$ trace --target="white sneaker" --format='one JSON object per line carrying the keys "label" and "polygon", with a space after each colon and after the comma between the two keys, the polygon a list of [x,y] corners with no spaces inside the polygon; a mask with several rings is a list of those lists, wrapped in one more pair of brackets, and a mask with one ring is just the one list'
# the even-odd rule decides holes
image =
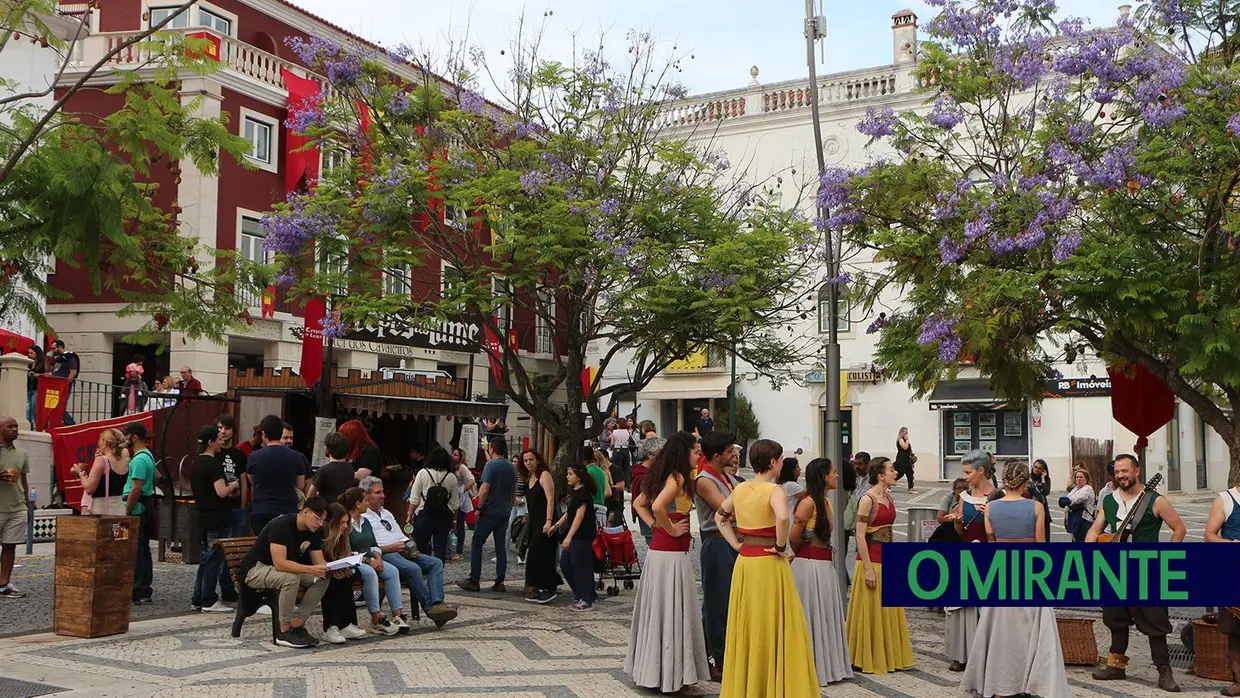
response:
{"label": "white sneaker", "polygon": [[269,616],[272,612],[268,605],[264,605],[260,607],[255,611],[255,615],[265,615]]}
{"label": "white sneaker", "polygon": [[235,609],[226,605],[221,601],[218,601],[211,606],[202,608],[202,612],[227,613],[231,613],[235,611]]}
{"label": "white sneaker", "polygon": [[331,625],[324,633],[322,637],[323,641],[333,644],[343,644],[346,642],[346,638],[337,627]]}
{"label": "white sneaker", "polygon": [[340,630],[340,634],[347,640],[355,640],[367,637],[367,633],[356,625],[351,624]]}
{"label": "white sneaker", "polygon": [[398,631],[408,631],[411,627],[404,617],[399,615],[393,615],[390,619],[390,623],[398,629]]}

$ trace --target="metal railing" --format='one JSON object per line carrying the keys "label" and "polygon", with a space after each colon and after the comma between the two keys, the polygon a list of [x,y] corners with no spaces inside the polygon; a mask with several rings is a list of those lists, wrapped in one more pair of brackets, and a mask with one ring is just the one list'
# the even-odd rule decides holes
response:
{"label": "metal railing", "polygon": [[[77,379],[73,381],[66,401],[66,417],[65,424],[75,424],[110,419],[124,415],[129,407],[129,391],[125,386],[108,384]],[[179,401],[189,397],[176,394],[160,393],[148,389],[136,391],[135,399],[135,407],[137,411],[152,410],[176,405]]]}

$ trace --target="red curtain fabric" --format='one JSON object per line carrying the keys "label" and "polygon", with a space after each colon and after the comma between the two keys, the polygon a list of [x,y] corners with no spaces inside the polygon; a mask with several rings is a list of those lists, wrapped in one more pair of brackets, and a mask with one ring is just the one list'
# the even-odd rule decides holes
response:
{"label": "red curtain fabric", "polygon": [[[289,130],[287,134],[285,154],[285,182],[286,192],[292,192],[301,188],[303,179],[307,188],[319,178],[319,168],[320,160],[318,147],[302,150],[300,149],[308,143],[308,139]],[[321,94],[320,87],[316,81],[300,77],[285,68],[281,68],[288,94],[287,108],[290,115],[301,108],[306,102],[319,99]]]}
{"label": "red curtain fabric", "polygon": [[1138,436],[1137,448],[1142,449],[1148,445],[1148,436],[1171,421],[1174,416],[1175,400],[1174,395],[1163,382],[1139,364],[1128,364],[1118,367],[1108,367],[1112,388],[1112,410],[1115,420]]}
{"label": "red curtain fabric", "polygon": [[301,369],[300,374],[308,387],[313,387],[321,378],[323,370],[323,338],[321,322],[326,315],[326,307],[325,298],[317,297],[309,300],[305,307],[305,321],[302,345]]}

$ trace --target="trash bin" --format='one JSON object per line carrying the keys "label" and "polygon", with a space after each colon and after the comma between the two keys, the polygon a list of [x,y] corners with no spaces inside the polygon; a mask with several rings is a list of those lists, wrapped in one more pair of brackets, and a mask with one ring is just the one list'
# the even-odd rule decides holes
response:
{"label": "trash bin", "polygon": [[913,506],[907,509],[907,541],[916,543],[926,542],[938,527],[940,525],[936,518],[938,511],[937,507]]}

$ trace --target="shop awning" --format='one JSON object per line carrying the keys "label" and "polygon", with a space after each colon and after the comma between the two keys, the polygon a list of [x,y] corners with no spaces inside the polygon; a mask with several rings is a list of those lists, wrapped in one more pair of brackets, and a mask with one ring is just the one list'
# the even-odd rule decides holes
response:
{"label": "shop awning", "polygon": [[465,418],[502,417],[507,407],[506,403],[481,402],[457,400],[380,396],[350,393],[335,393],[339,407],[377,414],[386,414],[396,416],[444,416]]}
{"label": "shop awning", "polygon": [[961,379],[949,381],[939,381],[928,400],[930,410],[977,411],[996,409],[1004,406],[1005,401],[997,398],[986,379]]}
{"label": "shop awning", "polygon": [[723,374],[712,374],[710,375],[689,375],[657,376],[643,389],[639,391],[639,399],[660,400],[726,398],[731,381],[730,376]]}

